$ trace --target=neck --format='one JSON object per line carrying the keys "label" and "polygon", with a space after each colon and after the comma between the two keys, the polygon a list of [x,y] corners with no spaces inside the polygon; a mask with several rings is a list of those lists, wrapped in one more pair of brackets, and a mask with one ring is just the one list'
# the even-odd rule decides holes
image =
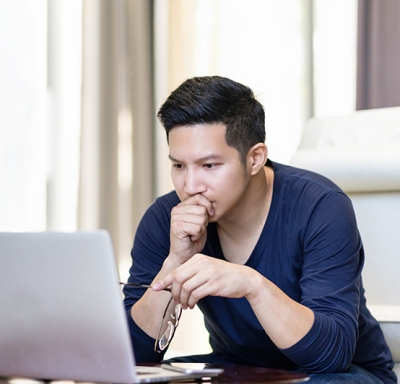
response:
{"label": "neck", "polygon": [[252,237],[256,234],[259,236],[266,221],[271,203],[272,197],[274,175],[272,169],[268,167],[263,167],[263,170],[251,177],[249,184],[240,202],[237,206],[234,212],[230,213],[229,217],[223,218],[217,222],[218,232],[232,239],[246,239]]}

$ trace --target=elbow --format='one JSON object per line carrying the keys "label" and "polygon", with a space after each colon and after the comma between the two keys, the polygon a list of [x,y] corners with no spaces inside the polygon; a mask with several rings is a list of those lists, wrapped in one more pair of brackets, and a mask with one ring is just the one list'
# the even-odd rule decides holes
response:
{"label": "elbow", "polygon": [[343,344],[338,348],[333,348],[332,351],[327,351],[320,355],[313,355],[318,357],[311,359],[307,362],[303,362],[300,366],[308,372],[311,373],[321,374],[336,373],[341,373],[347,371],[351,364],[353,356],[352,348],[347,348]]}
{"label": "elbow", "polygon": [[345,352],[341,355],[334,357],[330,360],[329,358],[325,359],[325,360],[321,366],[316,370],[312,372],[314,373],[342,373],[347,371],[351,364],[352,360],[352,354],[349,352]]}
{"label": "elbow", "polygon": [[317,357],[308,365],[307,370],[311,373],[317,373],[321,374],[328,373],[339,373],[347,371],[352,362],[355,351],[355,340],[353,343],[352,337],[349,337],[347,333],[342,331],[334,334],[329,337],[332,339],[322,344],[323,348],[317,353],[313,355]]}
{"label": "elbow", "polygon": [[340,322],[336,321],[329,317],[318,314],[313,326],[308,335],[295,346],[285,351],[285,354],[300,367],[310,373],[316,373],[320,374],[345,372],[351,364],[355,352],[356,338],[356,333]]}

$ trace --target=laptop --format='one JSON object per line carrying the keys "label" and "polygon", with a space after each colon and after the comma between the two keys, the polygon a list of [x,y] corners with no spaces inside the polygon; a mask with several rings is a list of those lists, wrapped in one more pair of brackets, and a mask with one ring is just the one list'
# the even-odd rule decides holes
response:
{"label": "laptop", "polygon": [[111,239],[106,231],[66,233],[52,232],[30,233],[0,233],[0,377],[18,377],[45,380],[63,380],[126,383],[157,382],[202,377],[204,373],[197,371],[178,372],[158,367],[136,366],[125,313]]}

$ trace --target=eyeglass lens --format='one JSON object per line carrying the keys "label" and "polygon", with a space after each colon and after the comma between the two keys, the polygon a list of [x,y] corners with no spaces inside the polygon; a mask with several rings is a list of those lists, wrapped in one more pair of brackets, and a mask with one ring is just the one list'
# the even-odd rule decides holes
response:
{"label": "eyeglass lens", "polygon": [[[171,298],[166,308],[159,331],[158,336],[156,343],[156,350],[162,351],[165,350],[170,343],[172,339],[175,332],[176,327],[178,326],[182,311],[181,304],[175,304],[172,298]],[[171,306],[174,306],[173,312],[169,316],[168,313],[172,310]]]}

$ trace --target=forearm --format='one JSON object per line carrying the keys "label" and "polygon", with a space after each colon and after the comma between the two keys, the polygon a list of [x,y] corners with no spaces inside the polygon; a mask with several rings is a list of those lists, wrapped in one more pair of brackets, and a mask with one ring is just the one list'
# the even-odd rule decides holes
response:
{"label": "forearm", "polygon": [[354,353],[354,337],[343,324],[331,317],[321,314],[316,314],[309,308],[293,300],[275,285],[263,276],[259,275],[254,277],[256,290],[252,290],[250,294],[246,296],[255,314],[265,331],[276,346],[284,352],[290,359],[311,372],[339,372],[347,369]]}
{"label": "forearm", "polygon": [[299,341],[308,333],[312,326],[314,321],[314,314],[312,310],[293,300],[274,284],[270,281],[255,271],[251,278],[250,291],[246,296],[254,312],[260,323],[268,335],[277,347],[281,349],[289,348]]}
{"label": "forearm", "polygon": [[[131,314],[132,318],[136,324],[138,326],[148,335],[153,338],[156,338],[164,311],[171,296],[170,292],[162,291],[156,292],[149,288],[144,294],[131,308]],[[161,269],[153,281],[154,282],[163,277],[175,269],[178,265],[169,257],[167,257]]]}
{"label": "forearm", "polygon": [[160,290],[172,285],[172,294],[176,300],[180,302],[183,308],[193,308],[201,298],[208,296],[216,296],[232,298],[239,298],[246,297],[259,321],[270,338],[279,349],[288,348],[303,338],[312,327],[314,320],[314,314],[312,310],[294,301],[275,285],[251,267],[235,264],[198,254],[192,258],[174,271],[163,278],[155,281],[154,289]]}

